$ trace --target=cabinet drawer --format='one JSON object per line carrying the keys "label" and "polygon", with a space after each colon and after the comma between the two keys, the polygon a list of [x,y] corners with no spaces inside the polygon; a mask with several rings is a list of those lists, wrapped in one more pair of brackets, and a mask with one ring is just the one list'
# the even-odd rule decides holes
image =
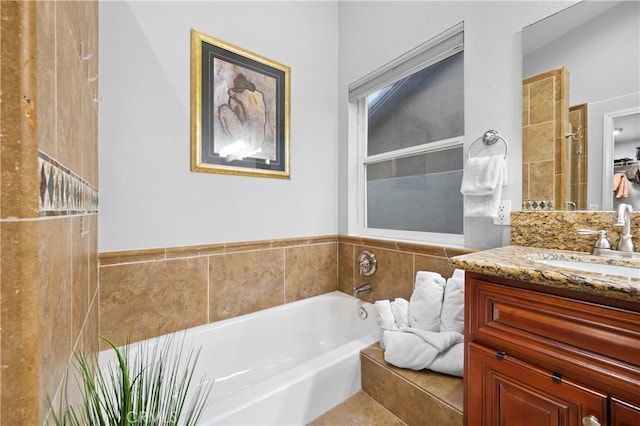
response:
{"label": "cabinet drawer", "polygon": [[508,336],[522,336],[529,339],[535,337],[537,341],[546,341],[550,347],[556,345],[567,346],[602,355],[636,365],[640,364],[640,314],[633,312],[542,293],[500,285],[477,279],[470,279],[466,292],[467,298],[466,302],[470,308],[468,330],[474,337],[483,335],[492,336],[501,335],[508,340]]}

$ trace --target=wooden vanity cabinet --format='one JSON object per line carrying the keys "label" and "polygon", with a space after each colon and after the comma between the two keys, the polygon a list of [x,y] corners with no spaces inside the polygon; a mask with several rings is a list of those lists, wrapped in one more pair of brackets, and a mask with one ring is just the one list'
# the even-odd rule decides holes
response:
{"label": "wooden vanity cabinet", "polygon": [[464,425],[540,426],[545,425],[593,425],[640,426],[640,303],[615,301],[544,286],[467,272],[465,295],[465,394]]}

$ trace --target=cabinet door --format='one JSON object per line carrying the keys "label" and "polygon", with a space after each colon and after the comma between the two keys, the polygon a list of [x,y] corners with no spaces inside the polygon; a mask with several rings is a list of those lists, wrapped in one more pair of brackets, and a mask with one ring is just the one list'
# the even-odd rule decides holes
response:
{"label": "cabinet door", "polygon": [[612,426],[636,426],[640,425],[640,407],[631,404],[615,397],[611,397],[611,422]]}
{"label": "cabinet door", "polygon": [[469,367],[466,373],[468,382],[469,413],[465,413],[468,425],[499,426],[556,426],[581,426],[583,417],[594,416],[603,425],[607,425],[607,395],[528,364],[502,353],[498,354],[494,351],[471,342],[468,347]]}

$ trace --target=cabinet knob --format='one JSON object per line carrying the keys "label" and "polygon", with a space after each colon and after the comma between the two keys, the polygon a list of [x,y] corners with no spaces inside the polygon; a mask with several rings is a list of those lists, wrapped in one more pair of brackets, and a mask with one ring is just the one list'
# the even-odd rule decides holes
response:
{"label": "cabinet knob", "polygon": [[601,426],[600,422],[599,421],[596,417],[592,415],[589,415],[582,418],[582,426]]}

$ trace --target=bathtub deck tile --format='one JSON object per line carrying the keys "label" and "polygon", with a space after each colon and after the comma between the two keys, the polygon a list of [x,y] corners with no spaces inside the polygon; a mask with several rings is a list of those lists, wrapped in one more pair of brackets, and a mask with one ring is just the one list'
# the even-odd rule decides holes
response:
{"label": "bathtub deck tile", "polygon": [[362,374],[362,389],[373,398],[409,425],[462,426],[463,422],[462,410],[463,406],[463,382],[461,378],[445,375],[427,370],[417,371],[399,368],[384,362],[384,351],[377,343],[361,350]]}
{"label": "bathtub deck tile", "polygon": [[345,401],[309,423],[308,426],[332,426],[339,425],[362,426],[407,426],[404,422],[394,415],[388,410],[364,392],[360,391]]}

